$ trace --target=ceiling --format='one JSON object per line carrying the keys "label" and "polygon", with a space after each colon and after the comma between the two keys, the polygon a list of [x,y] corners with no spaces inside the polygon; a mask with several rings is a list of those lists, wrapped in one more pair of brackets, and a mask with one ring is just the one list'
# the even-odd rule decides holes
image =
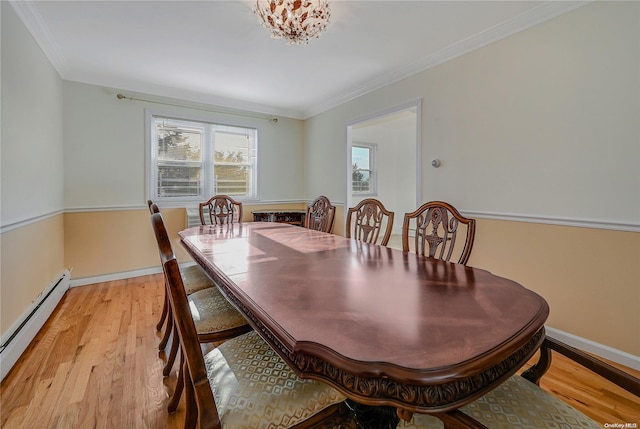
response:
{"label": "ceiling", "polygon": [[304,119],[378,88],[540,23],[583,4],[584,2],[550,1],[331,1],[331,21],[326,32],[308,45],[286,45],[283,40],[272,39],[253,12],[254,1],[12,1],[14,8],[63,79],[129,91],[295,118]]}

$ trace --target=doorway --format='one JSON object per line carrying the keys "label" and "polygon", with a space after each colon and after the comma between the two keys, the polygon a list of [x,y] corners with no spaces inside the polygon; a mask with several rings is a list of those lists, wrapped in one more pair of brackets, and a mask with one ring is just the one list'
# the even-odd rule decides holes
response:
{"label": "doorway", "polygon": [[[415,211],[421,195],[421,176],[420,172],[421,148],[420,100],[414,102],[363,118],[347,124],[347,158],[346,209],[354,206],[365,198],[375,198],[381,201],[387,209],[395,212],[393,236],[401,235],[404,213]],[[391,239],[390,246],[396,247],[397,240]]]}

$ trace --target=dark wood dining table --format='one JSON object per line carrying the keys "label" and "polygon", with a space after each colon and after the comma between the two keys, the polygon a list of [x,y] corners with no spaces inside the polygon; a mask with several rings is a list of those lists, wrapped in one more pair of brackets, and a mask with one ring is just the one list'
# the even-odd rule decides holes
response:
{"label": "dark wood dining table", "polygon": [[253,327],[301,377],[322,380],[342,392],[364,415],[372,409],[390,419],[409,418],[412,413],[429,413],[440,417],[460,414],[455,410],[494,388],[516,372],[537,350],[544,338],[544,325],[550,308],[542,297],[511,280],[494,275],[485,270],[432,259],[390,248],[285,224],[256,222],[221,226],[196,226],[180,232],[181,244],[214,281],[227,298],[243,313]]}

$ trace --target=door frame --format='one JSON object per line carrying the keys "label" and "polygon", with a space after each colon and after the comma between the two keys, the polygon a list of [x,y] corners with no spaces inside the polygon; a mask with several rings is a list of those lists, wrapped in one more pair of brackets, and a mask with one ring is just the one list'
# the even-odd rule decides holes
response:
{"label": "door frame", "polygon": [[[422,116],[421,111],[422,99],[418,99],[400,105],[394,106],[384,110],[358,118],[345,124],[346,146],[346,167],[345,202],[345,223],[347,210],[353,206],[352,189],[352,147],[353,143],[352,136],[352,129],[355,125],[401,112],[407,110],[415,109],[416,113],[416,127],[415,134],[416,138],[415,145],[415,171],[416,183],[415,206],[417,207],[422,197],[422,171],[421,167],[422,163]],[[349,227],[345,224],[345,228]]]}

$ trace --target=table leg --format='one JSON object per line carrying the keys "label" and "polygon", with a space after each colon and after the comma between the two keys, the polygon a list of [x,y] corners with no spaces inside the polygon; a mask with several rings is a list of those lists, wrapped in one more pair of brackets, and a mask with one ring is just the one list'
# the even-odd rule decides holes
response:
{"label": "table leg", "polygon": [[385,406],[372,406],[360,404],[348,399],[347,404],[353,411],[356,417],[356,422],[358,426],[358,429],[396,429],[400,420],[397,414],[397,408]]}

